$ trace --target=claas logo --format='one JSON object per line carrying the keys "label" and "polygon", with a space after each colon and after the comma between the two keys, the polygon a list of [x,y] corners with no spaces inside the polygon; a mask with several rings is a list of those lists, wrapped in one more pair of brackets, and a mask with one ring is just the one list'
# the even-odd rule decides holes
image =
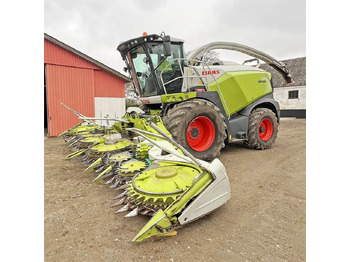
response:
{"label": "claas logo", "polygon": [[202,71],[202,75],[219,74],[220,74],[220,71],[218,70],[214,70],[212,71]]}

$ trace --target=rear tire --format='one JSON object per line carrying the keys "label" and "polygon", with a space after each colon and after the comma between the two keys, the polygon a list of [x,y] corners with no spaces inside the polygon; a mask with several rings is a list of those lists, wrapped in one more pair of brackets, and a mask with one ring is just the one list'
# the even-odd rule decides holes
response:
{"label": "rear tire", "polygon": [[167,115],[162,119],[165,126],[172,135],[175,140],[177,141],[195,157],[204,160],[212,160],[220,155],[221,149],[225,146],[224,141],[226,137],[226,125],[224,120],[224,116],[220,113],[220,109],[210,102],[205,100],[198,99],[194,99],[177,104],[172,108],[168,110]]}
{"label": "rear tire", "polygon": [[259,150],[267,149],[271,148],[277,137],[278,130],[278,126],[277,119],[275,115],[272,110],[265,108],[257,108],[251,112],[249,119],[248,134],[248,140],[244,143],[251,148],[256,149],[261,149]]}

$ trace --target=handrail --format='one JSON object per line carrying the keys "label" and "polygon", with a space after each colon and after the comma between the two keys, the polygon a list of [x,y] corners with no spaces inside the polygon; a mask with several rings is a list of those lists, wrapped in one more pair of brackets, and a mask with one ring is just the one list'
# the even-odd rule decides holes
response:
{"label": "handrail", "polygon": [[[194,59],[176,58],[175,58],[166,65],[160,73],[160,78],[165,94],[167,94],[167,92],[165,86],[166,85],[179,79],[199,78],[208,91],[209,90],[208,85],[209,81],[208,80],[208,75],[206,74],[204,75],[205,79],[205,83],[203,80],[203,76],[199,75],[198,71],[197,70],[192,64],[200,63],[202,66],[204,72],[206,66],[209,72],[210,71],[211,71],[209,64],[201,60]],[[182,76],[179,76],[164,83],[163,76],[163,72],[165,72],[168,67],[172,67],[170,66],[176,62],[178,62]],[[182,70],[181,61],[187,61],[188,63],[187,62],[188,67],[194,70],[197,75],[193,76],[186,76],[184,75],[184,71]],[[223,95],[221,91],[220,85],[218,84],[217,79],[214,75],[210,74],[215,82],[219,91],[221,98],[228,113],[229,111],[226,102]],[[186,90],[188,90],[188,86],[186,81],[183,81],[183,84],[186,86]]]}

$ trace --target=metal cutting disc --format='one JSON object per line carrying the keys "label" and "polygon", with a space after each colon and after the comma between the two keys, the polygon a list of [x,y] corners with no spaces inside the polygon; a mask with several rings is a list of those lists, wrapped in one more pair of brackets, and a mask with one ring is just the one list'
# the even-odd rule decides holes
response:
{"label": "metal cutting disc", "polygon": [[170,204],[189,187],[191,186],[195,177],[200,174],[200,170],[194,166],[181,164],[172,162],[163,161],[158,163],[155,167],[146,170],[138,174],[134,177],[130,186],[126,189],[129,200],[139,205],[155,209],[164,208]]}
{"label": "metal cutting disc", "polygon": [[135,172],[140,172],[140,171],[145,169],[146,168],[146,164],[144,161],[134,160],[130,160],[132,161],[125,162],[120,166],[120,170],[119,171],[120,175],[126,175],[126,176],[130,175],[134,175]]}

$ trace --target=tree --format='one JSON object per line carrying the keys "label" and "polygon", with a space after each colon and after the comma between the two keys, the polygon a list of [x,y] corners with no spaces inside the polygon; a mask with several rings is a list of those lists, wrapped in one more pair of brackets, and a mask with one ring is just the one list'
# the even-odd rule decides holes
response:
{"label": "tree", "polygon": [[215,63],[218,63],[220,61],[219,54],[218,52],[211,50],[210,52],[206,54],[203,60],[204,63],[211,65]]}
{"label": "tree", "polygon": [[140,105],[141,105],[138,94],[136,92],[134,84],[131,82],[125,84],[125,98],[126,108],[133,106],[137,107]]}
{"label": "tree", "polygon": [[[219,59],[220,54],[216,51],[212,50],[204,56],[203,62],[207,64],[211,65],[215,63],[219,63],[220,61],[220,57]],[[194,51],[192,50],[188,52],[187,51],[186,56],[192,52]]]}

